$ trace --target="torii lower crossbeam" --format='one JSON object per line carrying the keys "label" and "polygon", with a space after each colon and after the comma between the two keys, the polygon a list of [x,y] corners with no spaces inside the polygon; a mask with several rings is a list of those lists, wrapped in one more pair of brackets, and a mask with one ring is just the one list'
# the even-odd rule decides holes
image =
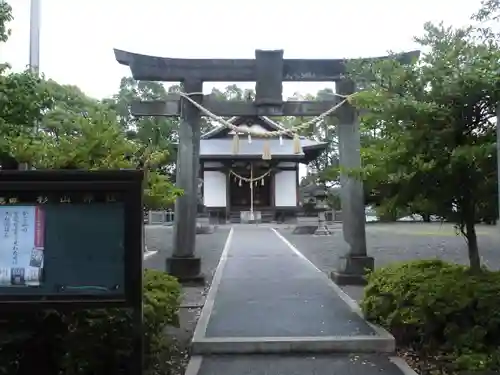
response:
{"label": "torii lower crossbeam", "polygon": [[[216,115],[225,117],[240,116],[317,116],[329,110],[340,102],[340,98],[326,101],[284,101],[281,106],[259,106],[252,102],[248,101],[225,101],[217,100],[211,95],[205,95],[202,100],[202,103],[205,108]],[[166,101],[136,101],[131,103],[131,113],[136,116],[155,116],[176,117],[180,116],[180,95],[169,95]]]}

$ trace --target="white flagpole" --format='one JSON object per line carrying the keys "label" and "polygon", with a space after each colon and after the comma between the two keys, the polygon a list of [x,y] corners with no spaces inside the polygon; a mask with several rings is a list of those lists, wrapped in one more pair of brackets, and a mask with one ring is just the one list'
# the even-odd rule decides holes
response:
{"label": "white flagpole", "polygon": [[30,30],[29,53],[29,68],[33,73],[38,74],[40,65],[40,34],[41,12],[41,0],[31,0],[30,13]]}
{"label": "white flagpole", "polygon": [[[31,0],[30,7],[30,29],[29,52],[29,68],[32,73],[38,76],[39,75],[40,59],[40,33],[41,11],[41,0]],[[31,168],[28,163],[20,163],[18,168],[22,170],[26,170]],[[34,132],[38,132],[38,124],[39,123],[35,122],[34,127]]]}

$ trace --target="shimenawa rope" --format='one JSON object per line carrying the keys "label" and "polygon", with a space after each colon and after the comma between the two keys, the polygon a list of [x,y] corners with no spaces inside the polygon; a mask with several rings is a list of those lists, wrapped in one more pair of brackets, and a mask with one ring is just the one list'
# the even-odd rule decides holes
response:
{"label": "shimenawa rope", "polygon": [[[289,135],[293,136],[293,152],[296,154],[300,154],[302,150],[298,131],[306,129],[315,124],[321,121],[332,113],[346,103],[350,103],[355,93],[347,96],[338,94],[333,94],[339,97],[344,98],[341,102],[335,105],[323,113],[304,123],[294,126],[290,128],[263,133],[249,129],[242,129],[234,125],[220,116],[216,115],[191,98],[192,95],[203,95],[203,93],[195,92],[191,93],[177,92],[180,97],[187,100],[201,112],[208,117],[234,131],[233,142],[233,153],[239,153],[239,134],[247,134],[249,142],[250,144],[252,135],[264,138],[268,138],[280,136],[280,144],[282,144],[281,135]],[[271,160],[270,144],[266,141],[264,144],[263,157],[264,160]]]}
{"label": "shimenawa rope", "polygon": [[268,175],[271,173],[271,169],[269,170],[260,176],[253,178],[248,178],[240,175],[236,173],[232,170],[229,172],[241,181],[244,181],[250,183],[256,182],[263,179]]}

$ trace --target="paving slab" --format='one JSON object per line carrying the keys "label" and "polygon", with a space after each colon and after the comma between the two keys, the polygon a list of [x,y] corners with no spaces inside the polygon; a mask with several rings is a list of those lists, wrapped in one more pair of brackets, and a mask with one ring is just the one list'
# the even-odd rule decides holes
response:
{"label": "paving slab", "polygon": [[205,338],[304,337],[359,336],[376,336],[376,332],[364,319],[353,311],[332,287],[327,278],[295,253],[270,228],[249,226],[245,227],[240,226],[235,228],[220,279],[205,333]]}
{"label": "paving slab", "polygon": [[199,364],[198,375],[219,375],[223,374],[240,375],[328,375],[334,374],[345,375],[406,375],[412,373],[407,366],[396,359],[381,355],[319,355],[312,356],[264,355],[228,356],[217,355],[219,356],[204,356]]}

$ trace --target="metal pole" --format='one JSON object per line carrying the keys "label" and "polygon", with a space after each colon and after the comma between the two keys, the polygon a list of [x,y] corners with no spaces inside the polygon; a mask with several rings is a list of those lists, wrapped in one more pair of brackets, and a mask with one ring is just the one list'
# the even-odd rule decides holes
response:
{"label": "metal pole", "polygon": [[250,215],[250,220],[254,221],[254,203],[253,182],[254,184],[253,177],[253,164],[254,163],[250,162],[250,191],[251,195],[250,200],[251,198]]}
{"label": "metal pole", "polygon": [[[30,7],[30,29],[29,52],[29,68],[31,72],[37,76],[39,75],[40,59],[40,35],[41,13],[41,0],[31,0]],[[39,126],[38,121],[35,121],[34,126],[34,130],[35,134],[39,131]],[[30,169],[30,166],[26,164],[25,169]]]}
{"label": "metal pole", "polygon": [[31,0],[30,13],[30,30],[29,53],[29,68],[33,73],[37,74],[39,73],[40,59],[40,34],[41,12],[41,0]]}

